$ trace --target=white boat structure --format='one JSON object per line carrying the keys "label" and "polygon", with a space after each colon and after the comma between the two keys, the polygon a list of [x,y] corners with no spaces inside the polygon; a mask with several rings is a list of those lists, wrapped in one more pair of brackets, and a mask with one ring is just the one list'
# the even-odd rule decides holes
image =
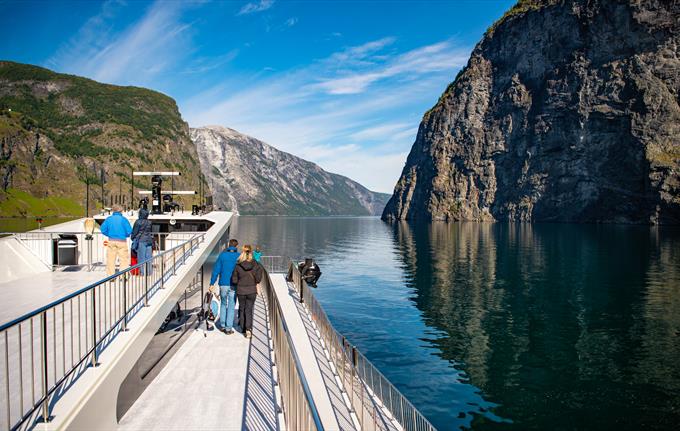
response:
{"label": "white boat structure", "polygon": [[[98,231],[88,236],[82,219],[26,233],[6,233],[0,240],[0,429],[77,430],[204,429],[227,430],[434,430],[433,426],[361,353],[332,326],[319,302],[288,258],[269,256],[261,260],[267,272],[256,306],[252,339],[207,329],[202,298],[208,286],[206,263],[227,243],[233,213],[214,211],[204,214],[178,213],[150,215],[158,244],[152,258],[107,277],[104,271],[104,239]],[[125,212],[132,224],[138,213]],[[168,317],[179,305],[182,312]],[[104,215],[94,217],[100,224]]]}

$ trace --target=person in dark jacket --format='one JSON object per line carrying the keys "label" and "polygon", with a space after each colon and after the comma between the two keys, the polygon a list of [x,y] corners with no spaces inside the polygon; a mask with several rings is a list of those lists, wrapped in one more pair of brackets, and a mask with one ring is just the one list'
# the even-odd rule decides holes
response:
{"label": "person in dark jacket", "polygon": [[228,335],[234,333],[232,328],[234,320],[236,290],[234,285],[231,281],[233,272],[237,262],[239,255],[237,248],[239,242],[235,239],[230,239],[227,248],[220,253],[213,269],[210,282],[210,289],[212,290],[215,283],[219,281],[220,301],[221,301],[218,325],[220,330]]}
{"label": "person in dark jacket", "polygon": [[[132,248],[137,254],[138,263],[142,263],[152,258],[152,253],[153,238],[152,229],[152,222],[148,219],[149,215],[148,210],[141,208],[138,213],[138,218],[135,222],[133,227],[131,236],[132,242]],[[151,274],[151,265],[152,264],[141,266],[141,275],[145,275],[145,268],[149,267],[149,274]]]}
{"label": "person in dark jacket", "polygon": [[242,252],[234,269],[231,280],[232,284],[236,286],[236,292],[239,303],[239,323],[246,338],[251,338],[252,334],[252,326],[254,306],[257,296],[257,285],[261,281],[263,274],[263,268],[254,260],[252,247],[249,245],[244,245]]}

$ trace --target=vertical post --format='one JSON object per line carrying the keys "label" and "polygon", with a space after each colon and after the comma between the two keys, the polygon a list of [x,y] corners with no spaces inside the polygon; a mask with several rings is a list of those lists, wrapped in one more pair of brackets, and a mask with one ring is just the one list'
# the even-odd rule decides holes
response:
{"label": "vertical post", "polygon": [[103,165],[100,165],[101,186],[101,190],[102,208],[106,207],[105,200],[105,191],[104,187],[105,175]]}
{"label": "vertical post", "polygon": [[130,201],[130,209],[133,209],[134,207],[134,176],[133,172],[134,172],[133,168],[131,166],[130,185],[131,188],[130,193],[131,198]]}
{"label": "vertical post", "polygon": [[160,277],[161,275],[160,284],[161,282],[160,287],[162,289],[164,288],[165,270],[165,256],[166,255],[162,254],[158,257],[160,257],[161,268],[161,272]]}
{"label": "vertical post", "polygon": [[128,315],[127,294],[127,276],[123,276],[123,312],[124,313],[123,320],[123,331],[128,331],[127,325],[128,321]]}
{"label": "vertical post", "polygon": [[86,202],[85,217],[88,218],[89,216],[89,176],[86,169]]}
{"label": "vertical post", "polygon": [[176,250],[173,249],[172,251],[173,261],[173,276],[176,275]]}
{"label": "vertical post", "polygon": [[299,290],[299,297],[300,295],[299,301],[300,303],[304,303],[304,283],[302,279],[300,277]]}
{"label": "vertical post", "polygon": [[41,312],[41,338],[42,342],[41,345],[42,367],[42,386],[43,400],[42,404],[43,422],[49,422],[49,413],[48,390],[48,352],[47,329],[47,311]]}
{"label": "vertical post", "polygon": [[97,333],[96,329],[97,325],[96,302],[96,285],[92,290],[92,314],[91,312],[92,320],[92,340],[93,346],[91,356],[91,365],[94,367],[98,366],[97,359]]}
{"label": "vertical post", "polygon": [[147,260],[144,264],[144,273],[145,271],[144,278],[144,286],[145,290],[144,305],[146,307],[148,307],[148,301],[149,269],[149,261]]}
{"label": "vertical post", "polygon": [[203,274],[204,270],[204,266],[202,265],[200,269],[200,286],[201,294],[200,298],[201,302],[201,309],[199,317],[199,321],[203,317],[206,321],[206,331],[208,328],[208,322],[206,317],[206,313],[204,309],[204,303],[205,305],[204,296],[204,276]]}

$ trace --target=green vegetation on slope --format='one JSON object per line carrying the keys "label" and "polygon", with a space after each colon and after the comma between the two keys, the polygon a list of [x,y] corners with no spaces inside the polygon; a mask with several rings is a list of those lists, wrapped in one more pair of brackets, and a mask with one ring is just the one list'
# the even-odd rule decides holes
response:
{"label": "green vegetation on slope", "polygon": [[[35,120],[43,128],[62,128],[70,126],[79,126],[95,123],[112,123],[129,126],[139,131],[144,139],[153,139],[158,135],[170,137],[182,127],[176,103],[172,98],[154,91],[137,87],[108,85],[77,76],[57,73],[40,67],[4,61],[0,61],[0,79],[17,83],[19,93],[0,95],[0,108],[12,108]],[[35,83],[45,83],[44,87],[36,89]]]}
{"label": "green vegetation on slope", "polygon": [[4,215],[11,214],[17,216],[82,216],[84,213],[84,207],[78,203],[70,199],[61,197],[56,197],[40,198],[23,191],[9,188],[6,192],[8,198],[0,201],[0,214]]}
{"label": "green vegetation on slope", "polygon": [[[145,88],[114,86],[71,75],[57,73],[40,67],[0,60],[0,137],[3,145],[0,157],[0,216],[43,215],[32,212],[39,210],[33,205],[10,205],[5,202],[16,197],[8,193],[9,189],[21,190],[35,196],[60,197],[79,203],[84,195],[86,177],[92,182],[99,182],[103,172],[106,187],[113,186],[112,179],[128,183],[130,170],[180,170],[184,175],[176,186],[189,189],[198,189],[199,166],[195,149],[189,138],[187,125],[182,119],[175,101],[166,95]],[[105,204],[111,205],[119,187],[114,190],[105,190]],[[64,212],[56,215],[71,215],[67,206],[57,205]],[[122,196],[129,201],[129,193]]]}

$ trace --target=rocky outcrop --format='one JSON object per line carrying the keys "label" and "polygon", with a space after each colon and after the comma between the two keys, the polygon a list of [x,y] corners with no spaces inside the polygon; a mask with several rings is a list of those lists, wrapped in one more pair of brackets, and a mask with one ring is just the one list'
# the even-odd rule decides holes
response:
{"label": "rocky outcrop", "polygon": [[[189,137],[189,127],[182,119],[174,100],[160,93],[143,88],[108,85],[80,77],[57,73],[35,66],[0,60],[0,180],[0,216],[50,215],[55,216],[84,215],[86,181],[95,186],[91,188],[90,212],[113,203],[130,204],[130,170],[179,170],[184,175],[177,180],[176,188],[198,190],[200,171],[196,150]],[[148,182],[138,179],[134,187],[148,189]],[[191,197],[182,202],[187,206],[194,202]],[[99,186],[104,179],[104,197]]]}
{"label": "rocky outcrop", "polygon": [[423,119],[406,165],[383,215],[383,219],[492,221],[496,220],[649,223],[680,223],[680,3],[659,0],[629,1],[603,0],[541,1],[521,1],[484,35],[466,66]]}
{"label": "rocky outcrop", "polygon": [[281,151],[261,141],[220,125],[190,129],[191,137],[197,147],[202,169],[212,188],[214,206],[244,214],[316,216],[323,215],[379,215],[390,195],[370,191],[359,184],[343,176],[326,172],[317,165]]}

